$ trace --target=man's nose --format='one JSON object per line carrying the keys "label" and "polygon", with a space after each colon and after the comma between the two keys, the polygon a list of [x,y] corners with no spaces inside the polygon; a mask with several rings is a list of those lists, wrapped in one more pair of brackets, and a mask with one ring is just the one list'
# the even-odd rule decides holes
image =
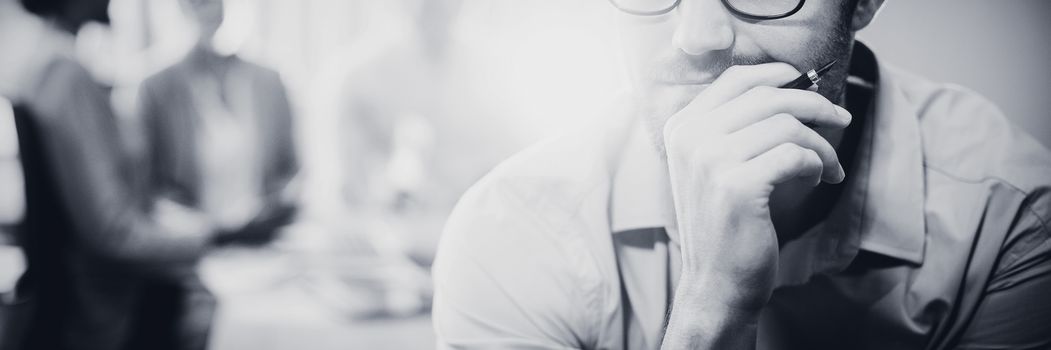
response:
{"label": "man's nose", "polygon": [[720,0],[683,0],[678,8],[679,14],[679,21],[673,37],[673,44],[688,55],[702,55],[708,52],[729,49],[734,41],[733,17],[725,7]]}

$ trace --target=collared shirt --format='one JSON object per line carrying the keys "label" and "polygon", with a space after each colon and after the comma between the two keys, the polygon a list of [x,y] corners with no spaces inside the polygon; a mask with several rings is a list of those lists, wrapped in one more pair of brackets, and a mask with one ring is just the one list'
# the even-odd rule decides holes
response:
{"label": "collared shirt", "polygon": [[[182,60],[143,81],[139,91],[138,113],[147,132],[142,154],[136,157],[148,165],[143,175],[145,191],[159,204],[169,200],[181,205],[200,209],[225,228],[277,227],[278,218],[291,216],[298,191],[296,176],[300,168],[295,150],[293,118],[284,85],[278,73],[235,56],[218,57],[194,50]],[[253,220],[243,227],[246,218]]]}
{"label": "collared shirt", "polygon": [[[219,70],[223,73],[199,73],[191,79],[190,93],[193,107],[197,113],[196,148],[201,181],[198,190],[200,209],[223,229],[238,230],[255,218],[263,206],[263,170],[258,149],[260,135],[251,96],[238,96],[238,92],[249,91],[254,78],[243,70],[229,69],[220,70],[216,67],[204,67],[203,71]],[[233,58],[215,57],[210,62],[199,57],[190,61],[202,65],[236,65]],[[210,55],[203,52],[196,52],[190,55]],[[232,106],[233,102],[239,102],[236,106]]]}
{"label": "collared shirt", "polygon": [[[859,138],[853,167],[829,216],[780,250],[778,285],[762,317],[759,346],[766,349],[842,349],[1045,348],[1051,345],[1051,262],[1051,152],[1011,125],[993,105],[963,88],[929,82],[883,65],[862,45],[856,46],[852,67],[871,96]],[[434,323],[441,347],[458,348],[599,349],[658,349],[678,274],[679,255],[666,170],[629,106],[616,106],[588,128],[572,131],[538,144],[503,163],[465,194],[448,222],[435,265]]]}

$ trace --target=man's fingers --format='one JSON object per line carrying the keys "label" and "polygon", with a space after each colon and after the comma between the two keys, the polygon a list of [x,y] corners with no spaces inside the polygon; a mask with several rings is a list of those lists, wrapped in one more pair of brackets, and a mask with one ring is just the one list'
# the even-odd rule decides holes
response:
{"label": "man's fingers", "polygon": [[713,115],[723,116],[719,122],[728,132],[732,132],[777,114],[786,113],[792,115],[805,124],[815,127],[845,128],[849,124],[852,118],[851,114],[843,108],[834,104],[821,95],[811,91],[765,87],[756,87],[742,95],[724,104],[713,111]]}
{"label": "man's fingers", "polygon": [[757,86],[767,86],[774,87],[782,85],[798,77],[801,73],[789,64],[777,62],[754,65],[733,66],[727,69],[702,93],[697,96],[685,109],[691,109],[708,110],[724,103],[736,97]]}
{"label": "man's fingers", "polygon": [[819,155],[814,150],[802,147],[793,143],[783,143],[743,164],[741,168],[742,173],[760,183],[772,186],[787,181],[798,178],[802,178],[815,185],[819,184],[823,168],[823,163]]}
{"label": "man's fingers", "polygon": [[746,127],[728,136],[727,143],[740,161],[750,160],[784,143],[793,143],[807,149],[815,151],[823,163],[823,180],[830,183],[839,183],[846,176],[833,146],[816,132],[805,125],[792,115],[784,114],[779,114]]}

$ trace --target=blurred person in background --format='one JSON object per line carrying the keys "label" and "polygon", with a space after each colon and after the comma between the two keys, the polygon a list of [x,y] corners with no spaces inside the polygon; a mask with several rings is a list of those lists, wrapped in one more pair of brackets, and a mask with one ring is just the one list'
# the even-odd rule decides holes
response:
{"label": "blurred person in background", "polygon": [[[298,195],[297,174],[299,170],[293,139],[293,115],[284,85],[277,72],[247,61],[222,48],[217,38],[225,18],[224,0],[179,0],[179,5],[196,29],[196,41],[179,61],[144,80],[139,88],[137,113],[144,128],[144,150],[147,194],[157,207],[170,207],[201,212],[215,227],[219,245],[261,245],[271,242],[279,231],[294,219]],[[197,288],[187,309],[200,328],[205,328],[213,319],[216,297],[204,288]]]}
{"label": "blurred person in background", "polygon": [[180,0],[181,5],[198,29],[197,42],[180,61],[147,78],[140,87],[138,113],[145,128],[148,194],[159,206],[187,208],[203,213],[228,241],[241,243],[265,243],[294,218],[298,193],[296,178],[299,168],[293,140],[293,116],[285,88],[277,72],[218,49],[216,37],[225,17],[223,0]]}
{"label": "blurred person in background", "polygon": [[28,267],[16,290],[23,314],[5,330],[4,345],[16,349],[182,349],[203,347],[208,329],[197,328],[184,311],[187,298],[184,285],[194,285],[193,268],[206,249],[217,241],[217,231],[203,214],[177,208],[153,208],[144,191],[142,173],[126,154],[109,101],[109,90],[96,82],[73,56],[74,33],[88,21],[108,22],[107,0],[21,0],[24,9],[5,0],[0,25],[0,44],[4,52],[0,77],[3,95],[13,101],[25,186],[26,210],[18,234],[18,244],[24,249]]}
{"label": "blurred person in background", "polygon": [[[988,100],[960,86],[933,82],[894,68],[854,37],[875,18],[883,0],[610,0],[631,91],[611,106],[600,110],[591,123],[535,145],[500,165],[465,194],[448,220],[434,268],[434,321],[440,349],[1051,349],[1051,226],[1051,152],[1013,124]],[[813,83],[815,71],[831,67],[808,91],[784,86],[794,79]]]}

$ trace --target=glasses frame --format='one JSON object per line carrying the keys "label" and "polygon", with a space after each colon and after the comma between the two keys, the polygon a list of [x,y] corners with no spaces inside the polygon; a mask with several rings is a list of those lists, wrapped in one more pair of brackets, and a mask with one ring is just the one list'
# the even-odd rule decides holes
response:
{"label": "glasses frame", "polygon": [[[797,5],[792,9],[784,13],[775,15],[756,15],[739,9],[733,6],[729,0],[721,0],[724,6],[735,16],[744,19],[757,21],[782,19],[793,15],[802,9],[806,1],[804,0],[799,0]],[[682,0],[676,0],[669,6],[663,9],[652,11],[641,11],[626,9],[617,4],[616,0],[609,0],[612,6],[619,10],[628,14],[639,16],[657,16],[669,13],[675,9],[681,4]]]}

